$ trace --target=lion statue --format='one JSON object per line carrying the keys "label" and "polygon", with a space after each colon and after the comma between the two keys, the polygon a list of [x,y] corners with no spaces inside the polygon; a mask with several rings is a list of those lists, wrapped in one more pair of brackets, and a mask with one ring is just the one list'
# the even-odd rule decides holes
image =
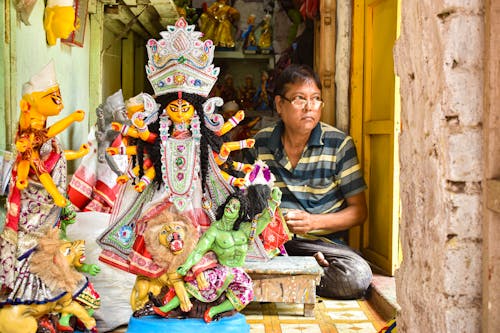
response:
{"label": "lion statue", "polygon": [[149,299],[150,292],[153,296],[158,296],[165,285],[173,289],[181,301],[181,306],[187,309],[191,307],[191,303],[188,295],[184,287],[183,277],[177,274],[176,269],[183,263],[194,248],[199,238],[199,233],[195,227],[186,217],[176,214],[164,209],[161,213],[149,220],[144,233],[146,247],[156,264],[163,268],[163,274],[156,278],[151,278],[144,276],[138,275],[131,295],[130,302],[133,312],[142,309]]}
{"label": "lion statue", "polygon": [[81,290],[86,283],[86,278],[75,269],[81,266],[85,256],[85,240],[71,241],[59,240],[59,229],[53,228],[44,236],[40,239],[38,245],[30,259],[30,270],[52,293],[60,295],[55,301],[51,301],[41,304],[24,304],[6,305],[0,308],[0,333],[36,333],[39,319],[51,313],[69,314],[77,317],[89,331],[96,331],[96,320],[90,316],[84,306],[76,300],[77,295],[73,295],[76,291]]}

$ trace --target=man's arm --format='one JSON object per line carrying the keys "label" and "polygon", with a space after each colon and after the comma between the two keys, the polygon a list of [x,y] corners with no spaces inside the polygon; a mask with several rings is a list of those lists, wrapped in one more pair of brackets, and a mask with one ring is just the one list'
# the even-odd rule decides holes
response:
{"label": "man's arm", "polygon": [[355,226],[363,224],[367,216],[367,210],[365,194],[364,191],[345,199],[348,207],[334,213],[322,214],[311,214],[305,211],[297,210],[291,210],[286,213],[285,220],[290,231],[295,234],[305,234],[314,230],[322,230],[329,231],[326,233],[332,233],[348,229]]}

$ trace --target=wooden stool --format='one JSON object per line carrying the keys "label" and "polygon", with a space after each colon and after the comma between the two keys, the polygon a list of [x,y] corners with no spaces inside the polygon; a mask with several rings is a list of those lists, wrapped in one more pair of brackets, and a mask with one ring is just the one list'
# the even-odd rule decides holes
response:
{"label": "wooden stool", "polygon": [[251,262],[247,261],[243,268],[250,276],[253,280],[254,296],[254,301],[265,302],[299,303],[304,305],[304,316],[314,316],[314,309],[316,298],[316,287],[319,283],[323,270],[313,257],[285,256],[277,256],[266,262],[261,262],[255,261]]}

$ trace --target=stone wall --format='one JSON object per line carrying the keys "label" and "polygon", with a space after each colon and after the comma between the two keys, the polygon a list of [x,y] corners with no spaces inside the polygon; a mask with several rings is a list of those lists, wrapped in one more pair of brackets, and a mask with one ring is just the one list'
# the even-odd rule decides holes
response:
{"label": "stone wall", "polygon": [[397,74],[401,80],[401,110],[402,132],[400,137],[401,189],[402,214],[401,221],[401,241],[403,249],[403,262],[396,274],[397,297],[402,309],[396,321],[400,332],[481,332],[481,306],[482,186],[481,181],[483,172],[482,157],[483,61],[483,0],[402,0],[401,13],[401,35],[395,46],[395,65]]}

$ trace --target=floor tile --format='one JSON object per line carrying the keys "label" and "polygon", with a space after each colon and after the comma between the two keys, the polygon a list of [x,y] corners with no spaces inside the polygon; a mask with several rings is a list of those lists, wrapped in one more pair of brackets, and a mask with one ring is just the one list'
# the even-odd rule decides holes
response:
{"label": "floor tile", "polygon": [[328,314],[334,321],[337,320],[362,321],[369,321],[368,317],[367,316],[363,311],[350,310],[346,310],[344,311],[329,311]]}
{"label": "floor tile", "polygon": [[279,312],[278,317],[280,321],[288,320],[292,320],[300,322],[307,321],[314,321],[315,319],[315,317],[306,317],[302,314],[304,313],[291,315],[287,314],[282,314],[280,313]]}
{"label": "floor tile", "polygon": [[321,333],[321,330],[318,324],[283,324],[279,325],[281,326],[282,333]]}
{"label": "floor tile", "polygon": [[348,309],[358,308],[360,307],[358,301],[354,300],[332,300],[322,299],[322,303],[324,304],[326,308],[331,309],[343,309],[350,308]]}
{"label": "floor tile", "polygon": [[364,322],[362,323],[336,323],[335,326],[338,332],[339,333],[376,333],[377,331],[371,322]]}
{"label": "floor tile", "polygon": [[250,324],[250,333],[265,333],[265,325],[263,324],[258,323],[254,324]]}

